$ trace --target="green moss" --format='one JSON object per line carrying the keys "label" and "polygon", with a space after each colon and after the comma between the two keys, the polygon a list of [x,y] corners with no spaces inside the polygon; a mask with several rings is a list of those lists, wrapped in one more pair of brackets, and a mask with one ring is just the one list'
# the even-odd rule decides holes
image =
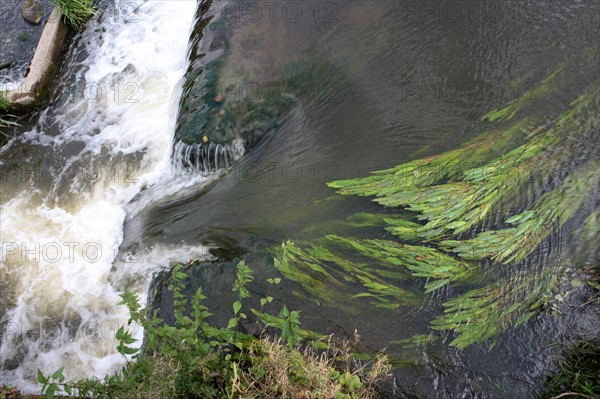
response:
{"label": "green moss", "polygon": [[51,63],[45,75],[37,88],[35,95],[35,102],[34,106],[39,106],[45,102],[50,99],[51,92],[53,85],[54,79],[57,75],[58,69],[57,65],[55,63]]}

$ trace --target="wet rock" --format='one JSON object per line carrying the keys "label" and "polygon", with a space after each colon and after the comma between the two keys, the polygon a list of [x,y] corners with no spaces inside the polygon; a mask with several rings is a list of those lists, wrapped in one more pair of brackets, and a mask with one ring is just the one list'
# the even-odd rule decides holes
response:
{"label": "wet rock", "polygon": [[32,25],[40,25],[42,18],[42,10],[40,5],[38,1],[32,0],[25,0],[22,7],[22,15],[24,20],[28,23]]}
{"label": "wet rock", "polygon": [[12,65],[13,61],[8,61],[10,62],[0,63],[0,70],[11,68],[9,67]]}

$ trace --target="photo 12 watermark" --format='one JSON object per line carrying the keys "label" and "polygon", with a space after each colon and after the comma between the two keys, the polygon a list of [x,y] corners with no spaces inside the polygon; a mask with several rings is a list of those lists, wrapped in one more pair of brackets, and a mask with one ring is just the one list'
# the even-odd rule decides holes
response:
{"label": "photo 12 watermark", "polygon": [[41,183],[54,183],[60,180],[71,181],[75,181],[85,184],[91,184],[103,181],[108,182],[124,184],[134,184],[138,182],[138,177],[141,172],[139,162],[135,162],[130,160],[122,160],[105,163],[77,161],[73,162],[66,167],[62,166],[59,169],[55,170],[45,165],[33,165],[29,162],[23,161],[19,161],[9,164],[0,164],[0,183],[6,184],[12,182],[24,183],[28,182]]}
{"label": "photo 12 watermark", "polygon": [[334,24],[340,21],[340,3],[331,1],[243,1],[235,0],[233,1],[212,1],[210,5],[209,12],[219,16],[221,21],[228,23],[291,23],[293,24],[306,21],[317,24]]}
{"label": "photo 12 watermark", "polygon": [[398,84],[401,102],[434,103],[455,103],[472,102],[476,101],[488,103],[491,105],[498,105],[522,99],[527,92],[528,98],[525,103],[532,103],[536,101],[535,93],[542,89],[539,82],[528,81],[520,82],[517,84],[508,86],[504,83],[498,82],[468,81],[443,82],[429,81],[403,81]]}
{"label": "photo 12 watermark", "polygon": [[115,243],[108,246],[93,241],[83,242],[68,241],[30,242],[3,241],[0,246],[0,260],[4,262],[8,261],[21,263],[34,262],[40,264],[93,264],[105,261],[118,261],[124,263],[137,263],[138,259],[130,253],[121,253],[119,250],[119,243]]}
{"label": "photo 12 watermark", "polygon": [[118,342],[116,338],[116,332],[121,328],[128,330],[131,335],[135,336],[140,332],[142,328],[138,323],[132,322],[126,324],[115,321],[104,322],[97,320],[92,320],[81,324],[62,322],[43,321],[31,323],[15,321],[6,321],[0,324],[0,335],[1,343],[11,343],[32,342],[45,345],[54,343],[59,344],[78,343],[97,344],[101,342],[113,342],[115,347]]}

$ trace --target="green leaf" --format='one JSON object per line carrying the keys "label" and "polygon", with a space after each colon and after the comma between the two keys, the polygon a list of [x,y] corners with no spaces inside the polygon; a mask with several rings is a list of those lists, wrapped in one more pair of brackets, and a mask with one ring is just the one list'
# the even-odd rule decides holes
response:
{"label": "green leaf", "polygon": [[130,355],[134,354],[138,352],[138,349],[136,348],[128,347],[124,346],[123,349],[122,353],[125,354]]}
{"label": "green leaf", "polygon": [[241,302],[239,301],[235,301],[233,304],[233,308],[234,314],[237,314],[240,310],[242,306]]}
{"label": "green leaf", "polygon": [[55,379],[61,378],[64,367],[61,367],[52,374],[52,378]]}
{"label": "green leaf", "polygon": [[48,399],[52,399],[54,397],[54,393],[58,390],[58,386],[55,384],[53,383],[49,385],[46,391],[46,395],[44,396]]}
{"label": "green leaf", "polygon": [[442,287],[449,283],[450,282],[446,279],[442,279],[438,280],[435,280],[426,284],[425,286],[426,288],[426,293],[429,293]]}
{"label": "green leaf", "polygon": [[45,384],[49,381],[48,380],[38,368],[37,373],[37,379],[40,384]]}
{"label": "green leaf", "polygon": [[229,321],[228,326],[227,324],[227,329],[231,329],[237,326],[238,322],[239,321],[235,318],[231,318]]}

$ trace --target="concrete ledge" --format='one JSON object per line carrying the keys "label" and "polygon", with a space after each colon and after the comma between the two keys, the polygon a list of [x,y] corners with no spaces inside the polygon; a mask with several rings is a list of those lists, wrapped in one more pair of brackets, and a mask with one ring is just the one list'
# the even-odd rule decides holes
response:
{"label": "concrete ledge", "polygon": [[6,92],[6,97],[16,109],[28,108],[34,105],[41,95],[49,86],[51,75],[55,72],[57,60],[62,46],[67,36],[68,29],[63,21],[61,12],[56,8],[54,8],[44,28],[24,82],[17,89]]}

